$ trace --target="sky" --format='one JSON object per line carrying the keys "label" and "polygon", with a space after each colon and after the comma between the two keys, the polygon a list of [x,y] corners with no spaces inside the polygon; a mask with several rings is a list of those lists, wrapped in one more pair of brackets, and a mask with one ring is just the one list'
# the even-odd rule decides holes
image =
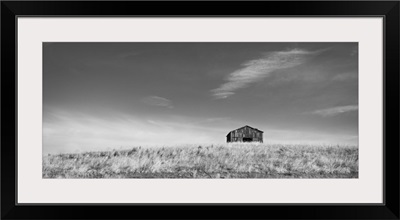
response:
{"label": "sky", "polygon": [[137,146],[170,146],[190,144],[218,144],[226,142],[226,136],[229,131],[247,125],[264,131],[264,143],[301,144],[325,144],[358,145],[358,43],[299,43],[255,42],[211,43],[169,42],[159,43],[43,43],[43,153],[61,153],[119,149]]}

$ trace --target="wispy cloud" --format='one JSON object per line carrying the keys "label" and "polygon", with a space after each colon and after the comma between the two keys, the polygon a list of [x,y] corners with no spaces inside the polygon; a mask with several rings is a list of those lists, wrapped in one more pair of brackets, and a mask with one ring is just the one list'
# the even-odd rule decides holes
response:
{"label": "wispy cloud", "polygon": [[192,123],[188,120],[179,121],[171,119],[160,119],[154,118],[146,119],[146,117],[135,116],[124,114],[97,116],[90,114],[80,112],[56,110],[48,110],[43,121],[43,153],[60,153],[109,150],[121,148],[129,148],[133,146],[173,146],[179,144],[223,143],[226,129],[223,129],[216,126],[198,125]]}
{"label": "wispy cloud", "polygon": [[337,81],[345,81],[357,79],[358,77],[357,73],[353,72],[345,72],[347,73],[342,73],[335,75],[332,79],[332,80]]}
{"label": "wispy cloud", "polygon": [[320,115],[324,117],[336,116],[337,115],[344,113],[353,111],[357,111],[358,110],[358,106],[356,105],[349,105],[345,106],[340,106],[331,108],[316,110],[309,113],[313,114]]}
{"label": "wispy cloud", "polygon": [[165,124],[161,123],[157,121],[151,120],[147,120],[148,123],[156,126],[162,127],[166,129],[172,129],[172,127]]}
{"label": "wispy cloud", "polygon": [[149,105],[156,106],[171,108],[173,108],[172,101],[166,98],[161,97],[157,96],[149,96],[144,98],[143,97],[143,102]]}
{"label": "wispy cloud", "polygon": [[245,62],[242,66],[244,67],[231,73],[230,73],[226,79],[227,82],[224,83],[219,87],[215,89],[211,90],[213,96],[217,99],[223,99],[228,97],[234,94],[236,90],[248,87],[250,84],[258,81],[269,76],[272,72],[277,70],[294,67],[301,64],[305,63],[309,55],[320,53],[325,50],[312,51],[308,51],[300,49],[293,49],[286,51],[278,51],[265,53],[263,57]]}
{"label": "wispy cloud", "polygon": [[303,145],[301,144],[310,145],[327,145],[325,146],[334,145],[345,145],[358,146],[358,135],[353,133],[350,134],[345,132],[341,133],[341,132],[336,133],[328,132],[321,130],[317,131],[313,130],[306,130],[302,129],[298,130],[286,129],[279,129],[269,128],[264,130],[264,143],[269,144],[284,144]]}
{"label": "wispy cloud", "polygon": [[207,122],[218,122],[227,120],[231,119],[228,117],[219,117],[215,118],[208,118],[204,121]]}

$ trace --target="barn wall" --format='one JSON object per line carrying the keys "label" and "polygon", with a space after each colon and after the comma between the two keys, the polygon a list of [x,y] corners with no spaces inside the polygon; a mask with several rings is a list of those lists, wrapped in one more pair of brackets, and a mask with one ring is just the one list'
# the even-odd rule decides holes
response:
{"label": "barn wall", "polygon": [[252,138],[252,141],[263,142],[263,133],[259,131],[248,127],[244,127],[244,128],[237,129],[232,131],[228,134],[227,141],[228,142],[243,142],[243,138]]}

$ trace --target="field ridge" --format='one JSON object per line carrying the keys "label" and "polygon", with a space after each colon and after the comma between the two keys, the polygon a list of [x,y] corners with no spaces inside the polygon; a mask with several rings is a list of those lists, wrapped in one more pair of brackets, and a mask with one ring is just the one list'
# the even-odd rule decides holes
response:
{"label": "field ridge", "polygon": [[130,149],[69,154],[59,154],[43,156],[43,178],[358,178],[358,146],[344,146],[336,145],[326,146],[304,145],[288,145],[270,144],[240,143],[238,144],[227,144],[155,147],[150,148],[140,147],[134,147]]}

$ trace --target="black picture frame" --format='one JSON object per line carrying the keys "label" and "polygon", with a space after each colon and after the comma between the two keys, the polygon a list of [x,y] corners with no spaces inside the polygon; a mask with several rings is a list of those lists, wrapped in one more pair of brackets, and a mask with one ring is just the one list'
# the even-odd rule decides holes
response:
{"label": "black picture frame", "polygon": [[[399,219],[399,82],[399,15],[400,5],[399,1],[295,1],[254,1],[250,2],[234,1],[171,2],[163,1],[115,1],[1,1],[1,147],[1,219],[142,219],[203,219],[207,218],[222,219],[272,219]],[[17,116],[17,40],[17,18],[22,16],[35,17],[57,16],[78,17],[128,16],[147,17],[331,17],[383,17],[384,21],[384,98],[384,178],[384,203],[380,204],[62,204],[31,205],[18,204],[16,200],[16,180]]]}

